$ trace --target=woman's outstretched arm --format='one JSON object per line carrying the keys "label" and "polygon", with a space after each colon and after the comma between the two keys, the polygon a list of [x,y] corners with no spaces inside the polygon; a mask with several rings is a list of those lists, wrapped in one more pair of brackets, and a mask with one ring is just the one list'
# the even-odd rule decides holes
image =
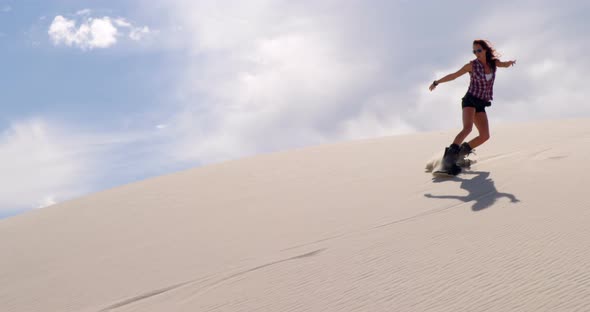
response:
{"label": "woman's outstretched arm", "polygon": [[434,90],[438,84],[454,80],[455,79],[472,70],[472,66],[471,63],[467,63],[469,64],[464,65],[461,69],[454,73],[447,75],[442,78],[438,80],[435,80],[429,87],[430,91]]}
{"label": "woman's outstretched arm", "polygon": [[504,68],[512,66],[516,63],[516,60],[514,60],[503,62],[499,60],[496,61],[496,66],[499,67],[504,67]]}

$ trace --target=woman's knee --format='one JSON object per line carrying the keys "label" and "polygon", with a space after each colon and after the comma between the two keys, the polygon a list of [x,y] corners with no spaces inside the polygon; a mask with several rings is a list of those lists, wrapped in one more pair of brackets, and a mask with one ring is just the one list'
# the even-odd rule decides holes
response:
{"label": "woman's knee", "polygon": [[470,134],[472,131],[472,126],[463,126],[463,128],[461,132],[466,135]]}
{"label": "woman's knee", "polygon": [[480,135],[479,135],[482,140],[484,141],[488,141],[490,138],[490,133],[488,132],[486,133],[480,133]]}

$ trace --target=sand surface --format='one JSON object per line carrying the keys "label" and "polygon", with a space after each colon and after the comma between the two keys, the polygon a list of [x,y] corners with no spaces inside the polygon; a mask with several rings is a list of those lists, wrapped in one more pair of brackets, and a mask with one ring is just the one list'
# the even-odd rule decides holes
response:
{"label": "sand surface", "polygon": [[590,311],[590,118],[512,124],[492,125],[492,140],[476,150],[478,163],[457,178],[436,180],[423,169],[434,153],[441,153],[457,130],[372,139],[293,150],[207,166],[127,185],[0,221],[0,312],[48,311],[200,311],[548,311]]}

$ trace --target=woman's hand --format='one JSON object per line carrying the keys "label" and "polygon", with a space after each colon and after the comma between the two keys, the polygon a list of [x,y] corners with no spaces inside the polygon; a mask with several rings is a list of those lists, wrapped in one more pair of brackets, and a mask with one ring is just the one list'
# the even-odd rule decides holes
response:
{"label": "woman's hand", "polygon": [[498,67],[502,67],[506,68],[512,66],[514,66],[516,62],[516,60],[513,60],[504,62],[500,61],[497,61],[496,63]]}
{"label": "woman's hand", "polygon": [[429,89],[431,91],[433,91],[439,83],[435,80],[430,86]]}

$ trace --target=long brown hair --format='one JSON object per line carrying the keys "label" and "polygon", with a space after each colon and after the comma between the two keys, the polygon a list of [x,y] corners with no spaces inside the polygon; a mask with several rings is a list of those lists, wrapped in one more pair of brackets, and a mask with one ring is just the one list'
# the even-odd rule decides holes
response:
{"label": "long brown hair", "polygon": [[496,63],[495,61],[499,59],[500,55],[499,54],[493,47],[491,43],[487,40],[477,39],[478,40],[474,40],[473,45],[477,44],[479,45],[485,50],[486,54],[486,61],[487,63],[490,67],[493,72],[497,71],[496,70]]}

